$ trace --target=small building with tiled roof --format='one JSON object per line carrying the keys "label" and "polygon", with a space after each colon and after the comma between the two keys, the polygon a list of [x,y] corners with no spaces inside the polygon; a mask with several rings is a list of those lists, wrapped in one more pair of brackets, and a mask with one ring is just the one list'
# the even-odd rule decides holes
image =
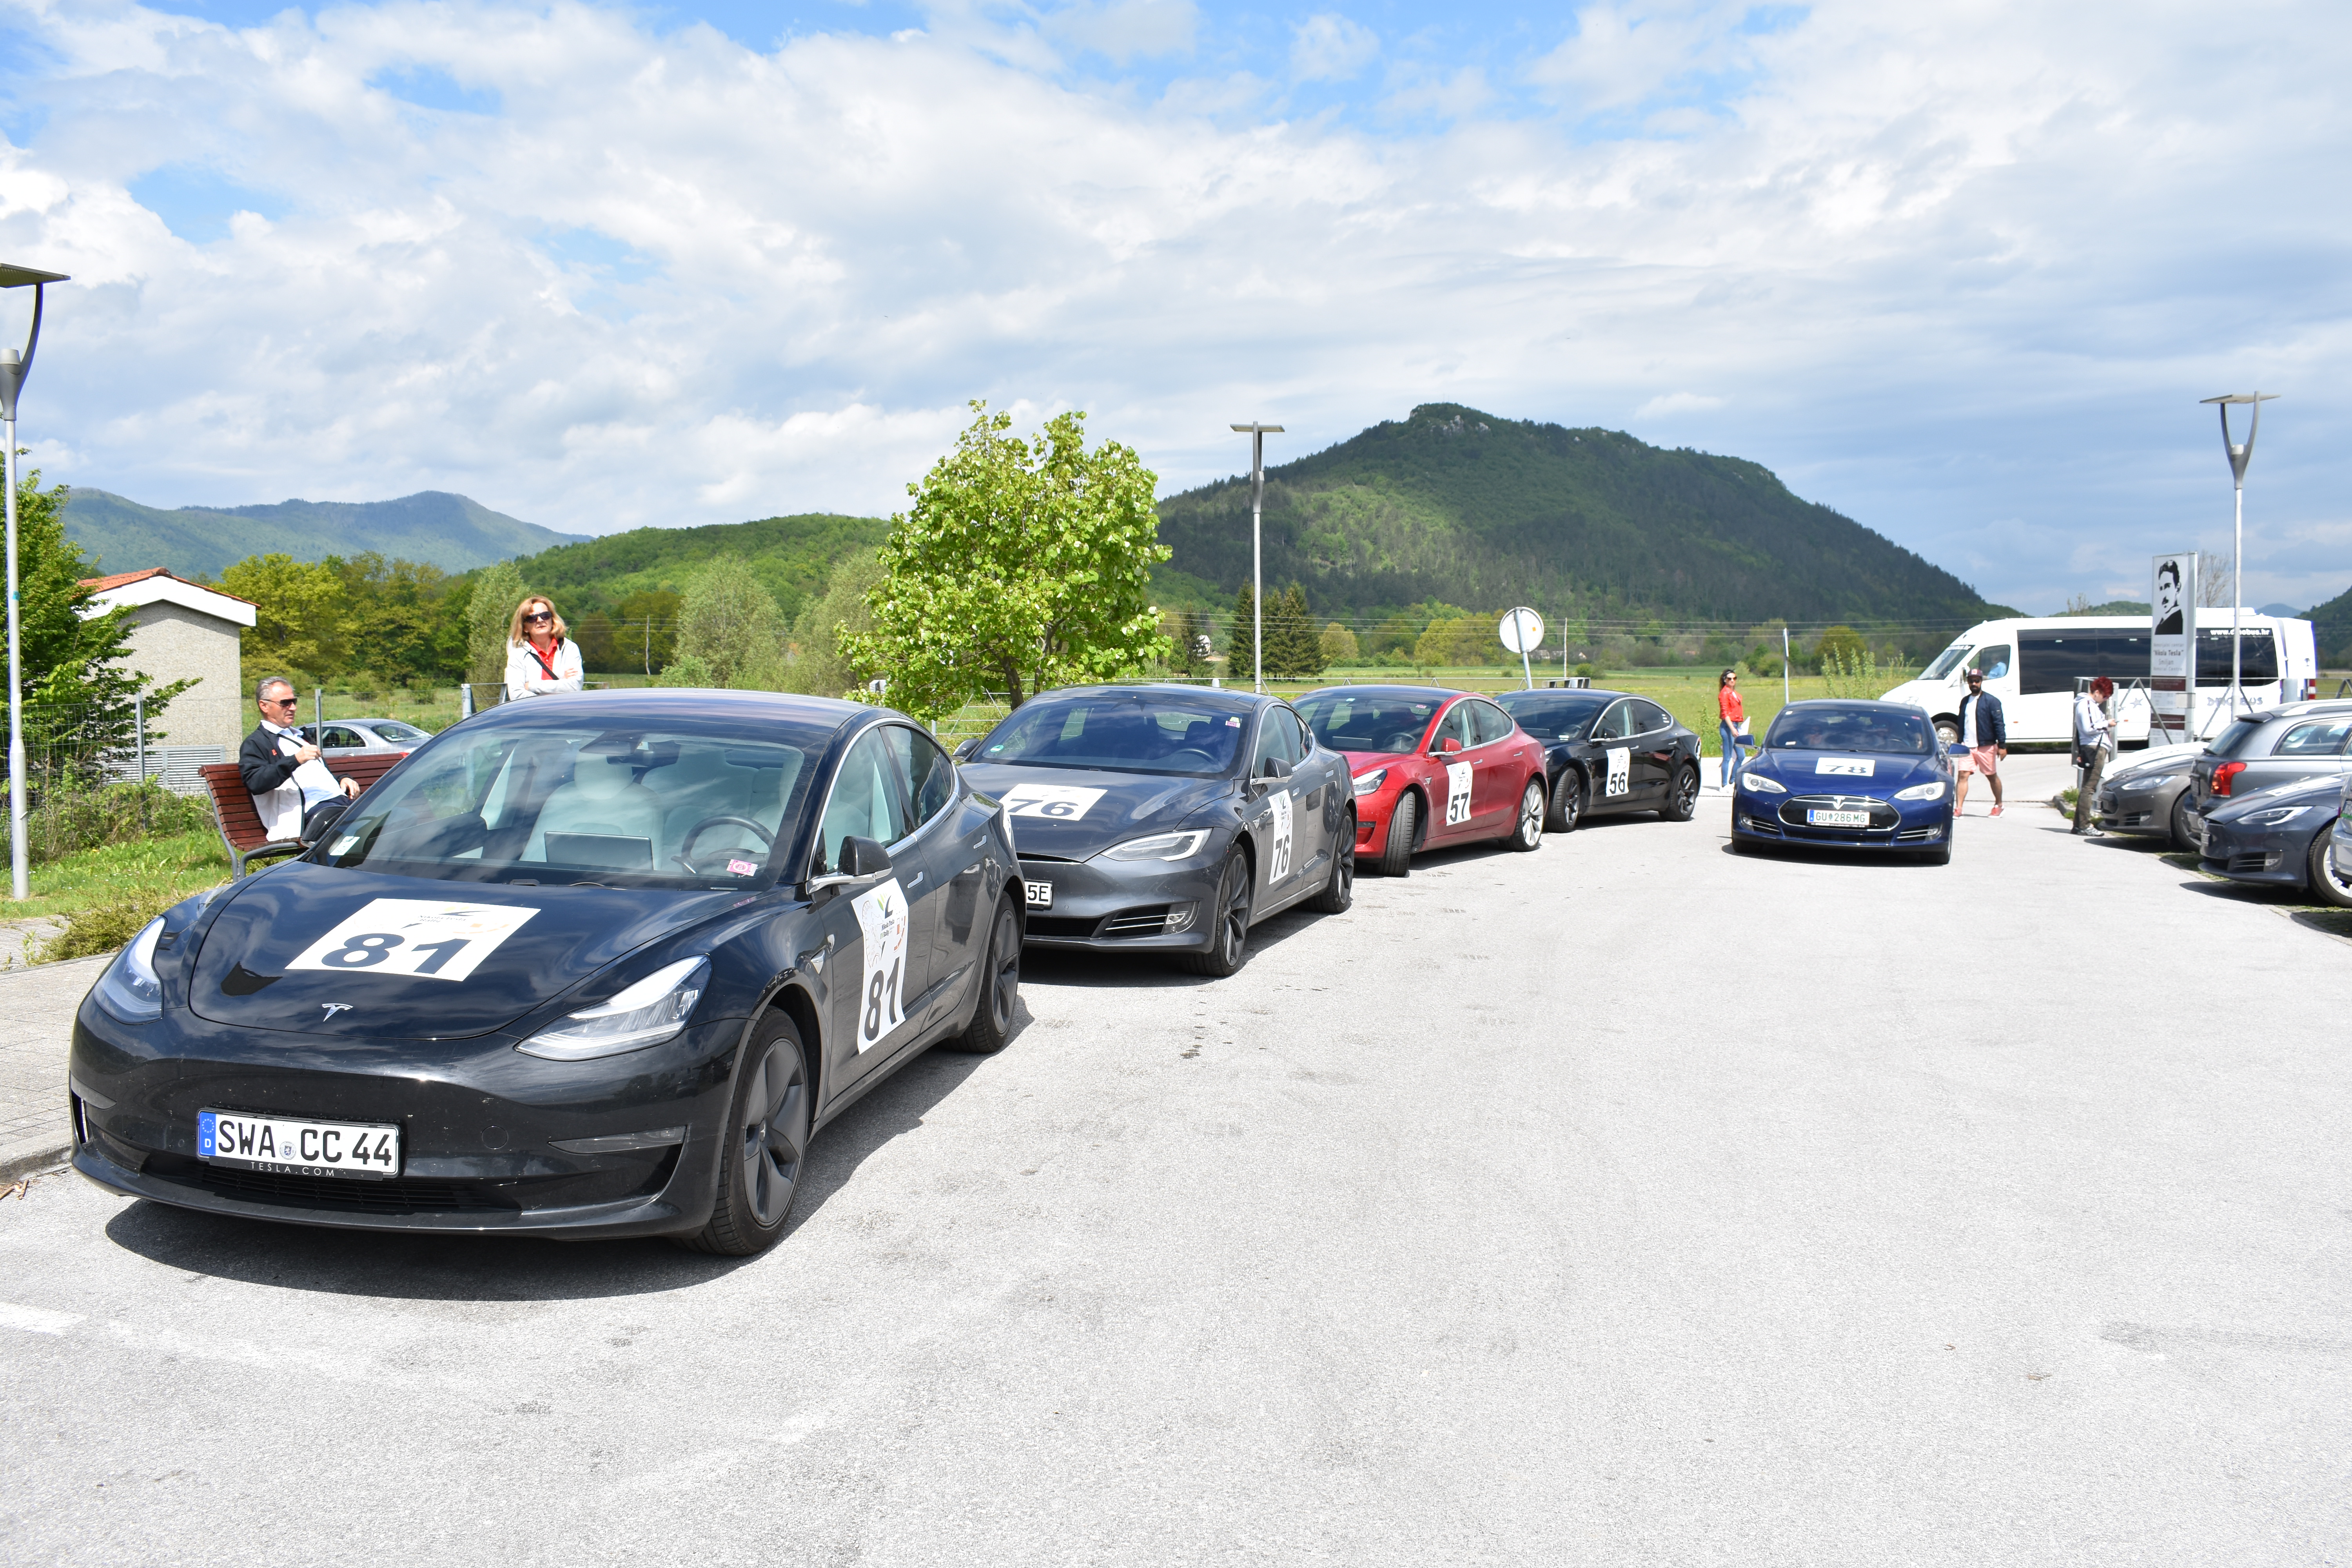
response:
{"label": "small building with tiled roof", "polygon": [[83,580],[92,592],[91,613],[131,605],[130,667],[161,685],[193,677],[199,683],[173,700],[157,724],[171,749],[219,746],[223,762],[231,759],[253,719],[242,690],[241,634],[257,624],[257,611],[252,602],[179,577],[163,567]]}

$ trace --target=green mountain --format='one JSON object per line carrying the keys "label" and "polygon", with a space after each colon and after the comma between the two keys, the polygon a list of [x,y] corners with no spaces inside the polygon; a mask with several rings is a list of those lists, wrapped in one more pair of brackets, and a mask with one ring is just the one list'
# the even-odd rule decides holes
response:
{"label": "green mountain", "polygon": [[300,501],[226,508],[155,509],[97,489],[73,489],[65,511],[67,531],[109,574],[162,565],[184,576],[214,576],[237,560],[256,553],[284,552],[302,562],[371,552],[433,564],[454,573],[580,539],[495,512],[461,495],[429,490],[393,500],[356,503]]}
{"label": "green mountain", "polygon": [[[1317,614],[1370,615],[1434,600],[1486,610],[1528,603],[1546,613],[1611,619],[1894,623],[1920,627],[1922,642],[1973,623],[1993,610],[1969,584],[1850,519],[1794,496],[1769,469],[1743,459],[1653,447],[1621,432],[1508,420],[1456,405],[1422,405],[1405,420],[1381,423],[1333,447],[1268,470],[1263,527],[1267,584],[1303,582]],[[1250,574],[1250,482],[1242,476],[1163,500],[1161,539],[1172,547],[1171,591],[1198,584],[1228,596]]]}
{"label": "green mountain", "polygon": [[788,618],[822,586],[834,563],[851,551],[879,544],[888,531],[888,521],[833,514],[803,514],[743,522],[673,529],[650,527],[556,546],[516,562],[528,586],[553,597],[566,614],[614,610],[622,600],[643,591],[680,590],[692,572],[717,553],[734,552],[749,559],[755,576],[774,595]]}
{"label": "green mountain", "polygon": [[2323,668],[2352,668],[2352,587],[2344,593],[2303,613],[2313,622],[2317,653]]}

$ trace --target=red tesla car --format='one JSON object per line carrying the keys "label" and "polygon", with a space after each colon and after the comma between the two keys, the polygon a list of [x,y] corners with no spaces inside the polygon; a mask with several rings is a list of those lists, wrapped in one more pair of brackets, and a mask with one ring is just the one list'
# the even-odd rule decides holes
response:
{"label": "red tesla car", "polygon": [[1483,697],[1435,688],[1348,686],[1318,689],[1293,702],[1321,744],[1346,754],[1354,781],[1359,864],[1372,863],[1385,876],[1406,876],[1412,855],[1422,848],[1500,839],[1517,850],[1533,850],[1540,842],[1548,797],[1544,749],[1494,702]]}

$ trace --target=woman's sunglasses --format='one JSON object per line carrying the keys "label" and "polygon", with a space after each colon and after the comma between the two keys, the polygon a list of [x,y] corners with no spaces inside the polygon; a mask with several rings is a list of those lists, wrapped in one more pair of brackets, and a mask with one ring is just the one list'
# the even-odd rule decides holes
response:
{"label": "woman's sunglasses", "polygon": [[524,616],[525,622],[549,622],[554,618],[551,611],[543,611],[528,614]]}

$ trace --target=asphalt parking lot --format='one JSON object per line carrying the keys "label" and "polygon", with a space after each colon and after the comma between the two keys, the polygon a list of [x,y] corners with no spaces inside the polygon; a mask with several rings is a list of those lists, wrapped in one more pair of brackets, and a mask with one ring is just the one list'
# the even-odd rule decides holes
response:
{"label": "asphalt parking lot", "polygon": [[1031,965],[1022,1032],[1002,1057],[919,1062],[819,1140],[794,1233],[769,1256],[737,1264],[651,1245],[408,1241],[207,1219],[47,1177],[0,1207],[0,1536],[9,1563],[2322,1563],[2352,1560],[2351,945],[2125,845],[2072,841],[2046,807],[1965,821],[1952,867],[1731,857],[1720,796],[1690,825],[1599,821],[1530,855],[1457,851],[1360,889],[1349,917],[1283,916],[1231,981],[1061,959]]}

